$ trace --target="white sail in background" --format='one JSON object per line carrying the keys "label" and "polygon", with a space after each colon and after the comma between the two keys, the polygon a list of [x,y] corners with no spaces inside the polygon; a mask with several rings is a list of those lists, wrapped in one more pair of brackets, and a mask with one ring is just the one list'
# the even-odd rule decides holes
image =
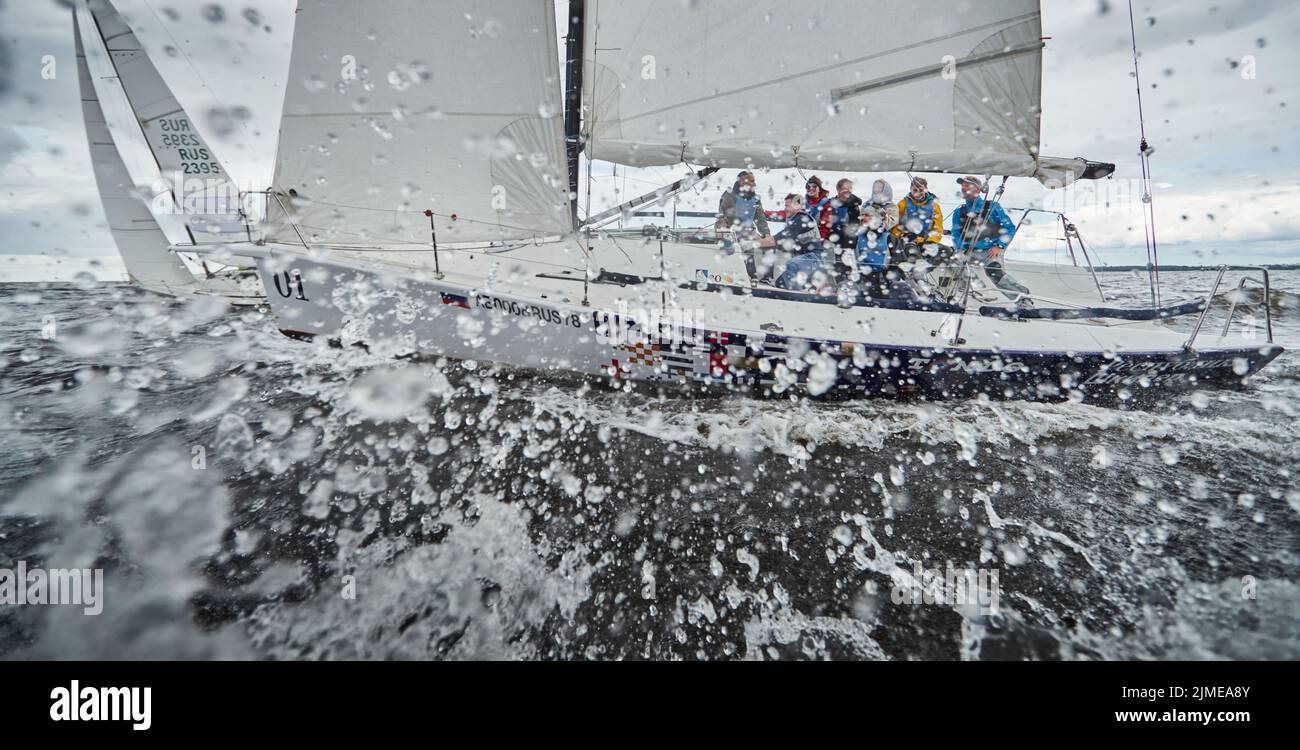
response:
{"label": "white sail in background", "polygon": [[199,288],[198,282],[179,256],[169,251],[169,240],[138,193],[106,123],[86,59],[78,13],[74,11],[74,32],[83,117],[85,122],[95,178],[110,231],[132,281],[151,291],[174,295],[191,292]]}
{"label": "white sail in background", "polygon": [[349,0],[300,0],[298,9],[273,188],[286,195],[288,218],[272,199],[268,240],[297,243],[299,230],[313,243],[365,246],[431,243],[427,208],[435,213],[438,242],[520,239],[571,231],[554,9],[548,0],[389,0],[380,4]]}
{"label": "white sail in background", "polygon": [[828,0],[810,5],[772,0],[710,0],[693,4],[674,0],[647,0],[637,3],[588,0],[585,45],[589,157],[637,166],[686,162],[724,167],[820,168],[859,171],[971,172],[1065,181],[1084,174],[1084,160],[1040,158],[1041,23],[1038,0],[940,0],[919,4],[910,0]]}
{"label": "white sail in background", "polygon": [[125,21],[108,0],[88,0],[95,27],[118,74],[118,79],[163,178],[171,183],[173,196],[182,209],[188,224],[194,224],[197,230],[211,224],[229,224],[231,217],[238,216],[239,198],[237,189],[209,145],[196,128]]}

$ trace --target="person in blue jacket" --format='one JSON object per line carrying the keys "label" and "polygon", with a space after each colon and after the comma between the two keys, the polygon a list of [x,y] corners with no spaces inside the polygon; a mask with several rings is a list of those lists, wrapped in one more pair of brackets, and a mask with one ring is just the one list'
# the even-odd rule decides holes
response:
{"label": "person in blue jacket", "polygon": [[776,286],[787,289],[814,290],[826,283],[825,254],[817,219],[810,214],[804,196],[792,192],[785,199],[786,227],[774,236],[775,243],[781,250],[792,255],[780,277],[776,281]]}
{"label": "person in blue jacket", "polygon": [[984,268],[987,275],[1000,289],[1014,293],[1027,294],[1030,290],[1018,283],[1003,270],[1001,258],[1015,234],[1016,226],[998,201],[986,201],[982,196],[984,186],[982,180],[971,175],[957,179],[964,202],[951,214],[951,235],[954,248],[960,252],[968,252],[972,261]]}
{"label": "person in blue jacket", "polygon": [[860,231],[856,248],[856,279],[865,293],[872,297],[888,296],[887,270],[896,241],[891,232],[899,221],[898,207],[893,198],[892,186],[884,179],[877,179],[873,184],[871,197],[863,203],[860,212]]}
{"label": "person in blue jacket", "polygon": [[766,215],[756,189],[756,179],[751,171],[743,171],[738,174],[737,179],[731,190],[724,193],[721,197],[715,227],[720,230],[731,230],[737,233],[753,234],[760,238],[770,236]]}
{"label": "person in blue jacket", "polygon": [[743,259],[750,278],[756,280],[771,273],[770,263],[765,263],[765,248],[769,246],[771,237],[765,211],[756,189],[756,179],[752,172],[741,170],[732,189],[722,194],[715,223],[716,231],[730,233],[723,238],[722,246],[727,254],[739,249],[742,253]]}

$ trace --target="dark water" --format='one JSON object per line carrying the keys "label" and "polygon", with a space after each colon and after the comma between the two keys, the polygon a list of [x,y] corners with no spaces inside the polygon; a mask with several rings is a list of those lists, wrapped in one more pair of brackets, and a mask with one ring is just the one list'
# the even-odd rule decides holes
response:
{"label": "dark water", "polygon": [[[1300,658],[1300,490],[1293,478],[1300,449],[1300,358],[1288,351],[1246,390],[1192,394],[1144,411],[1023,402],[831,403],[667,396],[462,362],[401,362],[284,339],[265,315],[200,301],[173,304],[118,285],[0,285],[0,567],[104,567],[105,612],[93,618],[73,607],[0,606],[0,657],[385,658],[871,658],[875,659]],[[997,573],[998,611],[941,603],[897,602],[894,587],[917,567]],[[1211,280],[1204,273],[1168,273],[1167,295],[1204,294]],[[1276,322],[1280,343],[1300,346],[1300,311],[1283,307]],[[1112,274],[1107,280],[1132,299],[1145,293],[1145,277]],[[1275,287],[1300,292],[1300,273],[1277,273]]]}

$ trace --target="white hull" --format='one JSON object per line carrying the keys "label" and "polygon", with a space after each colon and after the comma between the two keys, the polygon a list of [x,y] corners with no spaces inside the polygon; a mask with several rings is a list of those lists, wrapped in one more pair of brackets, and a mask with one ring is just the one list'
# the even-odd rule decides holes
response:
{"label": "white hull", "polygon": [[246,273],[221,273],[209,278],[200,278],[196,281],[200,287],[192,293],[200,295],[219,297],[232,306],[241,307],[263,305],[267,300],[259,277]]}
{"label": "white hull", "polygon": [[[1146,389],[1169,390],[1238,382],[1280,353],[1280,347],[1242,346],[1242,340],[1200,336],[1195,353],[1183,349],[1187,337],[1151,323],[1007,320],[967,313],[827,304],[750,296],[741,288],[720,293],[659,282],[587,285],[585,305],[580,248],[573,241],[526,247],[496,256],[482,251],[441,251],[438,279],[431,251],[313,251],[312,257],[285,247],[258,261],[269,302],[283,331],[294,336],[325,336],[344,345],[360,343],[396,354],[416,353],[497,363],[543,371],[563,371],[633,380],[747,385],[768,393],[957,396],[985,393],[992,397],[1067,398],[1073,389],[1093,398]],[[744,268],[737,257],[720,257],[708,246],[663,244],[664,267],[670,278],[732,278],[744,285]],[[659,277],[659,242],[596,240],[591,266],[610,272]]]}

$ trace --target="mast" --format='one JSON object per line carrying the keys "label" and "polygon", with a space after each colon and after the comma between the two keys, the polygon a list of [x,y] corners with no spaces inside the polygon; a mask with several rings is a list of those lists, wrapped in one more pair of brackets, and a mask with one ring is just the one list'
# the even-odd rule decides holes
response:
{"label": "mast", "polygon": [[568,178],[572,226],[576,229],[578,225],[578,197],[579,159],[583,147],[581,131],[582,116],[583,62],[585,18],[585,0],[568,0],[568,30],[566,38],[566,79],[564,128],[568,167]]}

